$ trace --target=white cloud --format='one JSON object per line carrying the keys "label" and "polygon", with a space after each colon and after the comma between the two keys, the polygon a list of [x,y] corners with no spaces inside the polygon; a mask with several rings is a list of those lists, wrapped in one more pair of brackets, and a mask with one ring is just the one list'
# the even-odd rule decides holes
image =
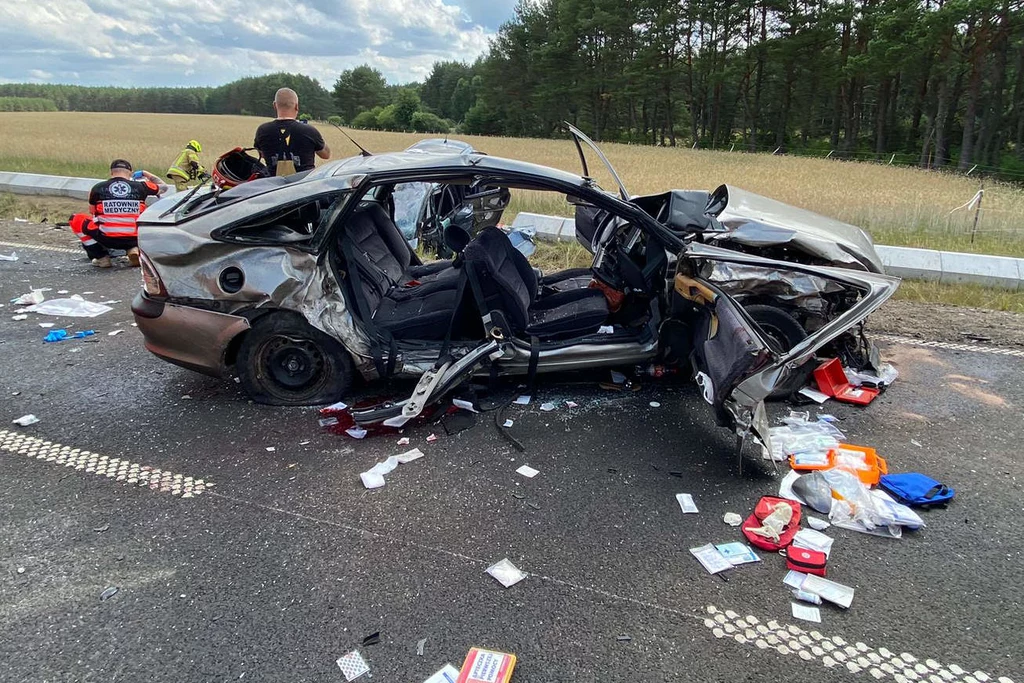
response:
{"label": "white cloud", "polygon": [[40,80],[44,81],[49,80],[53,78],[53,74],[50,72],[38,69],[30,69],[28,73],[29,77],[34,80]]}
{"label": "white cloud", "polygon": [[[485,51],[501,14],[511,15],[512,0],[278,0],[273,4],[256,4],[249,0],[149,0],[140,3],[121,0],[7,0],[0,4],[0,44],[4,44],[4,59],[0,61],[0,80],[38,79],[89,84],[142,85],[215,85],[243,76],[282,70],[308,74],[329,87],[341,71],[368,61],[394,83],[417,80],[427,75],[434,61],[445,59],[472,60]],[[48,74],[47,79],[33,74],[33,70]]]}

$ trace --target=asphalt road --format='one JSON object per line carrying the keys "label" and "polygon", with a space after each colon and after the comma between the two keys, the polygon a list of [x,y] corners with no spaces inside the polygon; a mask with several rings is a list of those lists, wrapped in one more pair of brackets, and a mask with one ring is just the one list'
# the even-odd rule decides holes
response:
{"label": "asphalt road", "polygon": [[[686,387],[649,383],[633,395],[610,394],[586,383],[546,385],[530,405],[508,411],[526,451],[518,454],[497,433],[488,417],[455,437],[432,425],[409,429],[410,447],[389,436],[358,441],[322,431],[314,409],[280,409],[249,404],[235,383],[203,377],[161,362],[144,350],[128,309],[140,276],[126,267],[99,272],[77,254],[21,249],[19,263],[0,262],[0,302],[41,286],[82,294],[91,301],[117,300],[113,311],[89,320],[35,316],[15,323],[9,303],[0,313],[0,473],[0,681],[343,681],[335,659],[356,648],[364,654],[376,680],[417,683],[477,645],[518,654],[514,681],[909,680],[934,681],[1024,680],[1024,642],[1020,634],[1022,559],[1022,358],[890,343],[882,346],[903,374],[894,387],[866,410],[829,404],[852,442],[876,447],[894,471],[922,471],[957,488],[953,506],[924,514],[929,527],[894,541],[837,530],[828,576],[857,589],[851,609],[823,606],[820,626],[793,619],[782,557],[733,570],[724,581],[706,574],[687,549],[742,538],[721,520],[727,510],[747,515],[760,496],[777,491],[778,479],[756,468],[736,476],[730,434],[716,427],[700,398]],[[399,467],[380,490],[366,491],[357,476],[379,460],[412,447],[422,448],[427,457]],[[530,576],[506,590],[483,571],[505,556]],[[98,332],[90,339],[44,345],[41,322]],[[701,513],[683,516],[673,496],[692,492]],[[9,421],[29,412],[42,421],[21,429]],[[523,463],[541,470],[533,480],[514,473]],[[381,643],[362,647],[362,638],[378,630]],[[540,412],[541,401],[561,402],[556,412]],[[130,465],[161,469],[160,475],[140,474]],[[63,453],[51,443],[97,454]],[[49,443],[17,441],[16,433]]]}

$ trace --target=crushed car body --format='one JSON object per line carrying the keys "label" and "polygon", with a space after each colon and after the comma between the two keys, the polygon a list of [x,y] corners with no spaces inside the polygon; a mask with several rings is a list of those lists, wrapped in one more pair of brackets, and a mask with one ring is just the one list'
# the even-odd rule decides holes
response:
{"label": "crushed car body", "polygon": [[[346,394],[356,379],[419,378],[411,397],[354,413],[356,423],[403,425],[472,375],[522,375],[661,361],[690,369],[719,424],[769,446],[764,400],[807,369],[820,350],[853,357],[858,368],[877,362],[877,354],[858,326],[896,290],[898,279],[884,275],[869,237],[857,228],[727,186],[713,192],[677,191],[642,197],[630,196],[609,163],[619,192],[607,193],[589,178],[585,149],[608,161],[585,135],[572,129],[585,171],[581,175],[480,153],[461,142],[426,141],[403,152],[349,158],[291,177],[258,179],[230,189],[161,200],[144,213],[139,223],[144,287],[132,305],[148,350],[169,361],[217,377],[233,372],[252,399],[280,406],[335,402]],[[537,272],[498,225],[512,194],[540,192],[562,197],[575,212],[578,241],[594,254],[591,267],[552,273]],[[423,264],[408,241],[422,235],[452,257]]]}

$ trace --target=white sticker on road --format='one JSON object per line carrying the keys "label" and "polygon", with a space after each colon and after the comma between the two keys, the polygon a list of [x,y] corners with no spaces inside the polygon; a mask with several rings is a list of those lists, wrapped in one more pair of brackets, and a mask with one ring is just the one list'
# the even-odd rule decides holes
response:
{"label": "white sticker on road", "polygon": [[784,625],[773,619],[765,623],[753,615],[742,616],[731,610],[721,610],[709,604],[703,623],[719,639],[729,638],[738,643],[764,649],[772,649],[782,654],[795,656],[806,661],[819,661],[827,668],[844,668],[851,673],[866,673],[876,680],[891,677],[899,683],[914,681],[947,681],[951,683],[976,683],[995,680],[999,683],[1014,683],[1007,677],[996,678],[983,671],[968,672],[956,664],[944,665],[933,659],[920,660],[910,653],[895,654],[885,648],[872,648],[861,641],[851,644],[839,636],[827,636],[816,630],[808,631],[794,625]]}
{"label": "white sticker on road", "polygon": [[9,430],[0,430],[0,450],[67,467],[90,474],[100,475],[118,481],[185,498],[194,497],[214,486],[213,482],[131,462],[120,458],[113,458],[93,452],[48,441]]}

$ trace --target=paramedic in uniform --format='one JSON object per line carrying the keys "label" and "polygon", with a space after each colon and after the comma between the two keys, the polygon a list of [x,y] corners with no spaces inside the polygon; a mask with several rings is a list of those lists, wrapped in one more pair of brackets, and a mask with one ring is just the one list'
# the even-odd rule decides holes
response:
{"label": "paramedic in uniform", "polygon": [[297,94],[291,88],[281,88],[276,93],[273,103],[277,119],[260,125],[255,134],[254,146],[260,153],[272,176],[287,175],[313,169],[315,165],[315,156],[328,160],[331,153],[321,134],[315,127],[296,120],[299,112]]}
{"label": "paramedic in uniform", "polygon": [[133,180],[131,163],[122,159],[115,159],[110,166],[110,178],[95,185],[89,194],[90,215],[76,214],[71,221],[72,230],[78,235],[88,256],[96,267],[108,268],[112,265],[108,249],[124,249],[132,266],[139,266],[138,233],[137,219],[146,206],[146,199],[151,196],[158,196],[167,190],[167,186],[156,176],[146,171],[140,171],[141,179]]}

